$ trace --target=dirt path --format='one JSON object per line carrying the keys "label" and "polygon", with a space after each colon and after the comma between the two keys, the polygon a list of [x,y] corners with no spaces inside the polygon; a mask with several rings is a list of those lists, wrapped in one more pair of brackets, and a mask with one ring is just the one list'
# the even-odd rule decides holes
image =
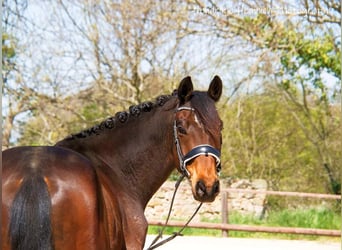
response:
{"label": "dirt path", "polygon": [[[183,236],[179,237],[156,249],[165,250],[188,250],[192,249],[201,250],[340,250],[342,245],[338,242],[302,241],[298,240],[283,240],[261,239],[233,238],[204,237],[192,236]],[[146,242],[146,246],[149,246],[149,243],[156,237],[148,234]]]}

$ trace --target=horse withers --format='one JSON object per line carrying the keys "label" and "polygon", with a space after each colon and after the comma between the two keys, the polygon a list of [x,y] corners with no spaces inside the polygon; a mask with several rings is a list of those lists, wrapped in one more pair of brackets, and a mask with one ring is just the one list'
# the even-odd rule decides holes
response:
{"label": "horse withers", "polygon": [[114,116],[107,119],[100,124],[57,142],[55,146],[19,147],[5,150],[2,155],[2,249],[35,249],[81,249],[143,249],[148,225],[144,214],[144,210],[149,200],[171,173],[176,168],[190,180],[194,199],[203,202],[212,202],[219,192],[219,178],[222,122],[219,117],[215,105],[222,93],[222,83],[219,77],[215,75],[207,91],[194,91],[190,76],[181,81],[177,90],[171,95],[161,95],[153,102],[146,102],[130,107],[129,111],[119,112]]}

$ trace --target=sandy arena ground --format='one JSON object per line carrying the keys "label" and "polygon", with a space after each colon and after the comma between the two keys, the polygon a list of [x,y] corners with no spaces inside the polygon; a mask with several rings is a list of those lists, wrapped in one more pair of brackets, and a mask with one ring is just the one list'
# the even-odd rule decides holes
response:
{"label": "sandy arena ground", "polygon": [[[325,241],[326,242],[314,241],[288,240],[257,239],[235,238],[202,237],[196,236],[181,236],[176,238],[162,246],[156,249],[165,250],[188,250],[192,249],[201,250],[341,250],[341,244],[335,240],[331,242]],[[155,235],[148,235],[147,237],[145,246],[149,246]],[[163,239],[167,237],[167,235],[163,237]]]}

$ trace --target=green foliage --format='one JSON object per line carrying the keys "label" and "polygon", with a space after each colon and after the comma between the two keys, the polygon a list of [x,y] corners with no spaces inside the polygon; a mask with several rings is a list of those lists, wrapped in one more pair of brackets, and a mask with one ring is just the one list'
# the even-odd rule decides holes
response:
{"label": "green foliage", "polygon": [[[270,212],[268,216],[264,219],[260,219],[255,217],[251,215],[242,215],[238,213],[234,213],[229,216],[230,222],[232,224],[252,225],[288,227],[316,228],[321,229],[335,229],[337,230],[341,228],[341,215],[332,211],[332,210],[325,208],[314,208],[310,209],[298,209],[294,210],[290,209],[273,212]],[[235,237],[254,237],[290,239],[308,239],[312,240],[319,239],[323,238],[319,236],[306,236],[298,234],[284,234],[262,233],[242,232],[234,231],[230,231],[228,236]]]}
{"label": "green foliage", "polygon": [[[310,209],[297,209],[295,210],[291,209],[272,212],[265,219],[260,219],[252,215],[244,215],[234,212],[229,215],[229,223],[232,224],[266,226],[314,228],[321,229],[333,229],[337,230],[341,229],[341,215],[327,208],[312,208]],[[313,240],[318,239],[322,239],[322,237],[316,236],[306,236],[298,234],[260,233],[237,231],[229,231],[229,237],[264,238],[300,239],[308,239]],[[222,234],[220,230],[186,228],[183,234],[188,236],[193,235],[200,236],[198,235],[215,236],[219,237]],[[161,227],[153,226],[149,226],[148,231],[149,234],[157,234]],[[165,235],[171,234],[180,229],[175,227],[167,227],[164,232]],[[213,220],[203,220],[207,222],[220,223],[220,219],[215,219]]]}
{"label": "green foliage", "polygon": [[[320,91],[320,100],[326,102],[328,97],[327,94],[327,89],[322,78],[322,72],[328,73],[338,78],[341,76],[341,56],[340,45],[335,43],[331,34],[327,34],[320,37],[308,38],[304,38],[302,34],[296,32],[297,39],[292,49],[291,47],[281,50],[281,57],[280,61],[283,68],[279,75],[285,77],[282,83],[284,89],[288,90],[290,88],[290,84],[297,84],[295,83],[306,84],[311,83],[314,88]],[[291,81],[288,80],[290,77]],[[288,79],[286,75],[288,75]]]}
{"label": "green foliage", "polygon": [[16,53],[16,42],[15,38],[7,33],[2,33],[2,70],[7,71],[13,70],[15,61]]}
{"label": "green foliage", "polygon": [[[296,73],[300,67],[305,65],[310,70],[310,74],[324,70],[339,78],[341,75],[341,46],[340,41],[335,38],[334,34],[330,30],[326,32],[320,32],[320,35],[316,35],[310,26],[304,27],[305,31],[301,31],[296,28],[293,23],[286,21],[285,23],[273,22],[264,14],[259,14],[255,19],[245,18],[244,20],[247,26],[253,25],[254,26],[250,29],[264,42],[259,45],[273,49],[281,52],[281,63],[285,70],[289,71],[290,75]],[[311,31],[313,35],[307,35]]]}
{"label": "green foliage", "polygon": [[[331,106],[329,115],[321,106],[311,103],[310,107],[312,115],[308,118],[305,114],[300,112],[299,108],[294,104],[286,102],[281,95],[273,92],[268,92],[258,95],[251,95],[232,102],[221,114],[224,121],[222,156],[223,168],[223,176],[253,179],[262,178],[267,180],[271,189],[280,190],[316,192],[330,192],[329,183],[324,169],[321,163],[320,154],[315,147],[307,138],[307,132],[316,136],[316,130],[310,125],[312,121],[316,124],[325,123],[324,127],[327,134],[325,138],[335,172],[335,176],[339,175],[338,167],[341,162],[339,146],[341,137],[339,111]],[[291,114],[296,111],[297,118],[301,120],[302,124],[308,131],[301,129],[296,118]]]}
{"label": "green foliage", "polygon": [[341,216],[329,209],[325,208],[310,208],[312,209],[307,209],[285,210],[274,213],[271,213],[267,219],[267,225],[274,226],[299,227],[306,228],[332,229],[341,229]]}
{"label": "green foliage", "polygon": [[[188,236],[220,236],[221,234],[221,232],[217,230],[205,229],[201,229],[186,227],[182,233],[182,234]],[[182,228],[178,227],[166,227],[164,231],[164,235],[170,235],[174,233],[179,231]],[[161,227],[155,226],[149,226],[148,229],[148,234],[158,234],[161,229]]]}
{"label": "green foliage", "polygon": [[[226,121],[229,125],[229,131],[224,134],[224,159],[227,164],[225,175],[249,178],[264,178],[268,180],[271,188],[276,189],[303,190],[317,192],[331,192],[336,193],[340,186],[339,176],[341,160],[341,155],[337,146],[341,140],[340,125],[340,112],[332,105],[342,88],[336,83],[341,76],[341,58],[340,41],[329,28],[322,30],[310,23],[300,24],[290,19],[283,21],[275,18],[271,18],[264,14],[259,14],[254,17],[250,16],[239,19],[239,29],[234,32],[263,50],[267,49],[279,56],[279,65],[275,73],[277,90],[265,88],[263,95],[252,94],[232,103],[225,113]],[[336,82],[335,86],[331,87],[332,83],[326,84],[323,72],[335,78]]]}
{"label": "green foliage", "polygon": [[341,78],[341,42],[330,28],[317,31],[318,27],[307,24],[300,26],[289,19],[284,22],[274,19],[273,20],[264,14],[259,14],[255,17],[247,16],[240,20],[240,27],[243,27],[243,32],[239,30],[235,32],[239,35],[245,31],[244,38],[250,41],[261,48],[266,48],[278,54],[280,58],[280,62],[281,66],[276,74],[282,78],[281,85],[287,90],[299,83],[311,84],[316,89],[321,92],[321,101],[327,101],[328,97],[326,87],[322,78],[322,72],[330,74],[339,79]]}
{"label": "green foliage", "polygon": [[[325,34],[324,36],[311,39],[305,39],[301,40],[297,46],[297,53],[294,55],[298,61],[299,65],[305,65],[311,69],[315,72],[319,72],[325,70],[329,73],[333,73],[336,77],[340,77],[341,72],[340,55],[341,55],[339,47],[341,47],[337,44],[334,44],[334,41],[332,35]],[[316,86],[321,87],[322,86]]]}
{"label": "green foliage", "polygon": [[15,41],[13,37],[6,33],[3,33],[2,36],[2,54],[3,58],[8,58],[6,59],[14,58],[16,54],[15,49]]}

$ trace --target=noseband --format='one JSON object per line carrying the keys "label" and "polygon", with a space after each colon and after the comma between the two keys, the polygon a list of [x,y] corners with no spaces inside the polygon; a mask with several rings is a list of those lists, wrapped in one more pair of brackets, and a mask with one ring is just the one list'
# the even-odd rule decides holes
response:
{"label": "noseband", "polygon": [[[183,174],[189,178],[190,174],[188,170],[187,169],[187,163],[194,159],[195,158],[201,155],[210,156],[214,157],[216,164],[216,171],[219,173],[221,169],[220,153],[217,149],[210,145],[206,144],[201,144],[193,148],[185,155],[183,155],[177,131],[176,120],[174,122],[174,137],[178,156],[180,164],[180,169],[182,173]],[[174,112],[182,111],[180,110],[185,110],[194,111],[194,109],[190,107],[180,107]]]}

